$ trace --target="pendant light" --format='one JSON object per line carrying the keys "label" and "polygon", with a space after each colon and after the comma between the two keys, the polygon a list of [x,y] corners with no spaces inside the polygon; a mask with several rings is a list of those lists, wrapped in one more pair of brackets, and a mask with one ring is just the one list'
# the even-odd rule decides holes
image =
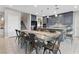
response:
{"label": "pendant light", "polygon": [[55,17],[58,17],[57,13],[56,15],[55,13]]}
{"label": "pendant light", "polygon": [[55,12],[55,17],[59,17],[58,16],[57,12],[59,8],[57,7],[59,6],[55,5],[55,10],[54,14]]}
{"label": "pendant light", "polygon": [[[47,8],[47,9],[49,13],[49,8]],[[49,18],[49,16],[46,17]]]}
{"label": "pendant light", "polygon": [[35,8],[37,8],[37,5],[34,5]]}
{"label": "pendant light", "polygon": [[49,18],[49,16],[46,17]]}

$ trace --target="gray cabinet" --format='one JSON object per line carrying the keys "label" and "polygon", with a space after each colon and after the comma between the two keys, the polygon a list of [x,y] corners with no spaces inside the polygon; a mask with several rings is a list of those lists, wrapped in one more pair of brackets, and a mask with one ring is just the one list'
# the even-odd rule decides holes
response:
{"label": "gray cabinet", "polygon": [[64,25],[72,25],[73,23],[73,12],[66,12],[68,13],[59,14],[62,15],[57,18],[53,15],[48,18],[44,17],[43,18],[43,23],[47,25],[45,26],[51,26],[58,22],[59,22]]}

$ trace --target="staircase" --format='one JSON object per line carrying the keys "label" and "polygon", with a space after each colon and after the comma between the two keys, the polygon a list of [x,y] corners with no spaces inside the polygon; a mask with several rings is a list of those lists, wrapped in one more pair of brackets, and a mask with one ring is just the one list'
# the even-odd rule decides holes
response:
{"label": "staircase", "polygon": [[26,27],[23,21],[21,21],[21,29],[24,30],[26,29]]}

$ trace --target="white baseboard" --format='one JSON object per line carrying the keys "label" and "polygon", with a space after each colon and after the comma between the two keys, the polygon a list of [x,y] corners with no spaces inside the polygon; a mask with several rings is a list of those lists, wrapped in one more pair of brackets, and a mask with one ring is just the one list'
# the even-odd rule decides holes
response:
{"label": "white baseboard", "polygon": [[79,36],[73,36],[73,38],[79,38]]}
{"label": "white baseboard", "polygon": [[5,38],[15,38],[17,36],[5,36]]}

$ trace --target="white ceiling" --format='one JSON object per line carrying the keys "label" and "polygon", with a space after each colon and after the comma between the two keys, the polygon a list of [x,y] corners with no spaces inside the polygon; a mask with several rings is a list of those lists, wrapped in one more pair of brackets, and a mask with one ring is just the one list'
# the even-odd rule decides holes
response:
{"label": "white ceiling", "polygon": [[3,12],[5,8],[8,8],[16,10],[21,12],[28,13],[36,15],[41,16],[54,15],[55,10],[57,13],[57,14],[62,13],[68,12],[71,11],[79,10],[79,5],[78,7],[77,5],[78,8],[74,8],[74,5],[58,5],[57,7],[60,8],[56,10],[56,6],[57,5],[36,5],[38,6],[30,5],[14,5],[10,6],[12,5],[8,6],[9,5],[5,6],[7,5],[2,6],[1,4],[0,9],[0,11]]}

